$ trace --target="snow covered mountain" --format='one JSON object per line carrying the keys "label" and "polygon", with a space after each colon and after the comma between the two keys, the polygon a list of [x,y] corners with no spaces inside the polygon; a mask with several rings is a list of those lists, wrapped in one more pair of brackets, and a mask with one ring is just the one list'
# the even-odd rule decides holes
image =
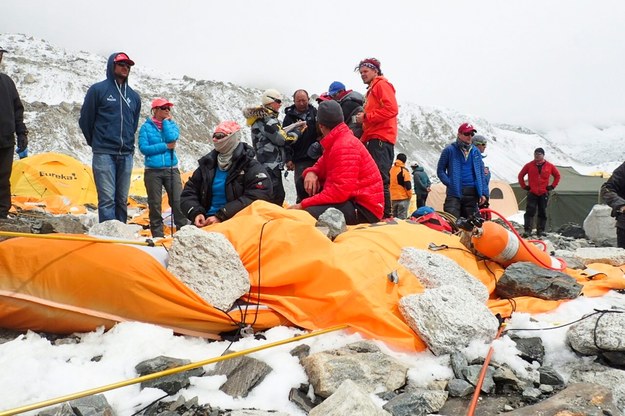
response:
{"label": "snow covered mountain", "polygon": [[[435,179],[435,169],[441,149],[454,139],[457,126],[466,121],[473,123],[479,133],[489,138],[486,163],[495,177],[514,182],[522,165],[532,159],[535,147],[543,147],[546,151],[546,158],[556,164],[573,166],[584,173],[600,170],[610,172],[625,159],[625,150],[615,145],[625,138],[625,125],[597,127],[591,126],[573,126],[567,131],[536,132],[523,127],[496,124],[478,116],[459,113],[451,109],[426,107],[404,102],[400,103],[399,134],[396,151],[407,153],[410,162],[417,161]],[[83,51],[75,52],[56,47],[43,40],[20,34],[0,34],[0,44],[11,52],[3,59],[2,70],[14,79],[26,108],[26,122],[30,132],[30,153],[53,151],[69,154],[87,164],[91,163],[91,153],[78,127],[78,115],[88,86],[105,78],[106,57]],[[175,103],[174,116],[181,128],[181,139],[178,150],[182,171],[193,170],[199,157],[211,150],[210,139],[213,127],[221,120],[233,119],[243,126],[245,121],[240,110],[249,106],[258,105],[262,91],[217,81],[199,80],[188,77],[179,78],[137,65],[130,75],[130,85],[143,96],[143,117],[148,117],[150,99],[161,95]],[[136,166],[142,166],[142,157],[137,150],[135,161]],[[249,128],[245,127],[243,138],[250,140]],[[283,91],[288,97],[292,91]]]}

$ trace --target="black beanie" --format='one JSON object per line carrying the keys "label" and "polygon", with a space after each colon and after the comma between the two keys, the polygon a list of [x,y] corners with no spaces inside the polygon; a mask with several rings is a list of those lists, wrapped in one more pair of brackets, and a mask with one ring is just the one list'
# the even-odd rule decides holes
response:
{"label": "black beanie", "polygon": [[534,153],[539,153],[544,155],[545,153],[544,149],[542,148],[536,148],[534,151]]}
{"label": "black beanie", "polygon": [[341,108],[337,101],[332,100],[327,101],[323,101],[319,104],[318,108],[317,117],[317,122],[331,129],[335,127],[344,121],[343,113]]}

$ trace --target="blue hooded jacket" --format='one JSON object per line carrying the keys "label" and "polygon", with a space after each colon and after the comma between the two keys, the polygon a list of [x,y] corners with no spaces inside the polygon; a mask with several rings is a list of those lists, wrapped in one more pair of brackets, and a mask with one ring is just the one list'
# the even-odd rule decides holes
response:
{"label": "blue hooded jacket", "polygon": [[79,125],[88,144],[92,147],[93,153],[125,155],[134,153],[135,143],[135,135],[138,125],[141,107],[140,97],[128,84],[127,80],[121,86],[117,85],[114,74],[114,57],[122,52],[116,52],[109,57],[106,70],[107,79],[92,85],[87,92],[80,114]]}
{"label": "blue hooded jacket", "polygon": [[167,119],[163,120],[162,129],[159,129],[151,118],[147,118],[140,130],[139,137],[139,149],[145,156],[145,168],[161,169],[173,167],[177,167],[178,161],[176,153],[174,149],[168,149],[166,144],[177,140],[179,136],[179,129],[175,121]]}
{"label": "blue hooded jacket", "polygon": [[[457,142],[455,142],[446,146],[443,150],[439,159],[437,167],[437,175],[441,181],[447,188],[447,195],[459,198],[462,198],[462,167],[464,155]],[[468,156],[474,174],[476,191],[478,196],[482,196],[489,197],[489,190],[484,171],[484,166],[481,153],[475,146],[471,145]]]}

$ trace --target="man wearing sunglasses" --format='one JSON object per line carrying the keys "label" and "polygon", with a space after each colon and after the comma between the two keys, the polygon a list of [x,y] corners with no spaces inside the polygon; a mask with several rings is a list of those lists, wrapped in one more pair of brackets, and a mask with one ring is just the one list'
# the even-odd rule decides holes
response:
{"label": "man wearing sunglasses", "polygon": [[456,141],[448,145],[443,149],[437,165],[437,174],[442,183],[447,187],[445,203],[443,207],[444,211],[454,216],[467,218],[479,215],[478,205],[482,205],[488,200],[489,194],[481,153],[472,143],[472,139],[477,131],[470,123],[463,123],[458,129]]}
{"label": "man wearing sunglasses", "polygon": [[140,97],[128,84],[129,73],[134,63],[126,53],[119,52],[111,54],[107,64],[106,79],[91,86],[87,92],[80,114],[79,125],[88,144],[93,149],[92,166],[98,197],[98,210],[99,222],[115,219],[124,223],[127,219],[127,202],[133,165],[133,155],[135,147],[135,136],[138,126],[141,107]]}
{"label": "man wearing sunglasses", "polygon": [[272,183],[273,195],[271,202],[282,206],[285,199],[285,193],[281,172],[284,168],[287,161],[287,143],[293,143],[298,139],[306,125],[306,121],[298,121],[289,126],[288,133],[284,130],[278,117],[283,98],[282,94],[274,89],[268,89],[263,94],[261,99],[262,105],[258,107],[244,108],[243,113],[251,129],[252,141],[257,160],[264,166]]}

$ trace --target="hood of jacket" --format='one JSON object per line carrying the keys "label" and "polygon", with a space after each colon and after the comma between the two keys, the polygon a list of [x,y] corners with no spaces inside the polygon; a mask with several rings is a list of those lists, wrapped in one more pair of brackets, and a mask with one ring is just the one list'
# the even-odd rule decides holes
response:
{"label": "hood of jacket", "polygon": [[360,93],[356,91],[350,90],[346,95],[339,100],[340,104],[341,103],[349,101],[353,101],[357,103],[362,106],[364,103],[364,96]]}
{"label": "hood of jacket", "polygon": [[[115,82],[114,67],[114,58],[120,53],[124,53],[122,52],[115,52],[109,56],[107,63],[106,72],[106,76],[108,80]],[[125,83],[128,83],[128,77],[125,81]]]}
{"label": "hood of jacket", "polygon": [[243,115],[246,119],[247,125],[250,126],[259,119],[262,119],[266,117],[273,117],[277,119],[278,113],[267,107],[263,106],[259,106],[257,107],[250,107],[242,109]]}

